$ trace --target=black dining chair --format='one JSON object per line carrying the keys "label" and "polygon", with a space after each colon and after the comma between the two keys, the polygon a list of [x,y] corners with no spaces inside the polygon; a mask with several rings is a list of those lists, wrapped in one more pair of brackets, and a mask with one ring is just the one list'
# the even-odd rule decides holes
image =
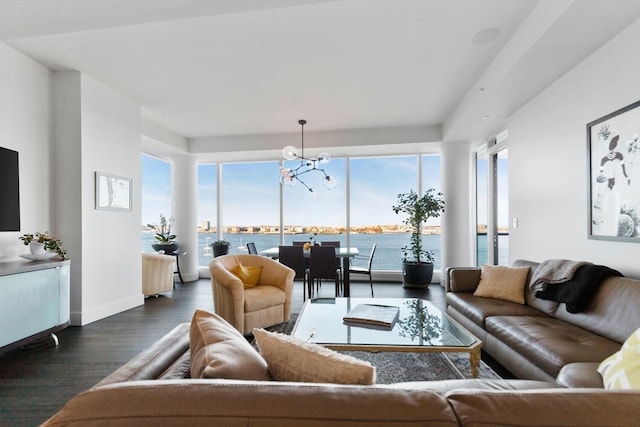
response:
{"label": "black dining chair", "polygon": [[[331,246],[336,248],[336,252],[338,251],[341,246],[341,242],[339,241],[321,241],[320,244],[322,246]],[[341,259],[337,257],[336,258],[336,268],[339,270],[340,274],[340,279],[342,283],[343,274]]]}
{"label": "black dining chair", "polygon": [[335,281],[335,291],[336,297],[341,296],[340,279],[338,270],[336,266],[336,258],[335,247],[331,246],[312,246],[310,252],[309,289],[313,291],[313,285],[316,284],[316,290],[323,279],[330,279]]}
{"label": "black dining chair", "polygon": [[359,256],[357,255],[353,258],[358,259],[367,259],[367,268],[356,266],[350,265],[349,270],[349,274],[367,274],[369,277],[370,284],[372,297],[374,297],[374,292],[373,287],[371,270],[372,268],[372,263],[377,244],[374,243],[371,250],[369,257]]}
{"label": "black dining chair", "polygon": [[279,262],[287,266],[295,271],[295,279],[303,279],[303,302],[306,298],[307,291],[311,297],[311,285],[309,280],[309,286],[307,286],[309,273],[309,270],[306,265],[302,246],[280,246],[279,247]]}
{"label": "black dining chair", "polygon": [[257,255],[258,253],[254,242],[250,242],[246,244],[247,249],[249,254],[252,254]]}

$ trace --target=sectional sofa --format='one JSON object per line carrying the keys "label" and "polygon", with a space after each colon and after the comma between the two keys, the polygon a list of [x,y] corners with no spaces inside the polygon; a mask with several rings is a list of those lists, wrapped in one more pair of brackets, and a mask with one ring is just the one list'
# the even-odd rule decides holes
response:
{"label": "sectional sofa", "polygon": [[[603,388],[602,380],[593,378],[596,362],[618,350],[625,334],[636,325],[640,283],[629,279],[609,279],[600,290],[588,312],[573,317],[564,312],[560,304],[536,302],[521,304],[494,301],[473,295],[473,278],[479,281],[480,269],[451,269],[449,273],[448,294],[450,313],[484,339],[492,355],[525,378],[544,377],[540,379],[431,381],[390,384],[355,385],[320,382],[273,380],[267,355],[258,353],[235,329],[220,332],[221,327],[196,323],[197,311],[192,322],[179,325],[151,346],[89,390],[74,397],[56,414],[44,423],[46,427],[68,425],[152,426],[160,425],[255,426],[490,426],[635,426],[640,418],[640,390],[610,390]],[[545,322],[559,321],[558,333],[554,335],[554,326],[547,331],[551,344],[548,348],[532,340],[530,345],[544,350],[554,364],[542,363],[538,366],[534,357],[514,346],[507,353],[500,334],[482,326],[492,324],[491,317],[508,314],[512,317],[529,317],[533,328],[523,328],[525,336]],[[604,320],[622,323],[619,331],[600,338],[612,343],[595,356],[579,356],[591,351],[591,340],[577,355],[581,361],[569,377],[569,382],[556,381],[552,373],[577,364],[572,360],[555,362],[556,345],[566,335],[566,346],[581,345],[577,341],[597,332],[616,328],[612,325],[600,325]],[[485,312],[484,322],[475,322],[470,313]],[[536,267],[535,263],[519,262],[516,265]]]}
{"label": "sectional sofa", "polygon": [[531,283],[541,263],[524,260],[516,260],[512,267],[528,268],[523,304],[502,299],[488,298],[475,295],[482,275],[482,268],[449,268],[446,273],[446,292],[447,313],[483,341],[483,349],[518,378],[546,381],[557,381],[562,385],[570,387],[603,387],[602,378],[597,369],[600,362],[620,349],[621,345],[640,325],[640,280],[615,276],[606,278],[594,289],[595,293],[583,309],[575,313],[569,311],[566,303],[535,297],[540,288],[533,287]]}

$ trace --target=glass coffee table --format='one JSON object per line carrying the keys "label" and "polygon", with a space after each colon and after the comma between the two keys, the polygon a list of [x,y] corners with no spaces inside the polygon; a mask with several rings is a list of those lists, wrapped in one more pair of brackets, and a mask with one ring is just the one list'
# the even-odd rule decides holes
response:
{"label": "glass coffee table", "polygon": [[[471,374],[475,379],[478,375],[478,368],[480,363],[482,342],[458,323],[429,302],[421,299],[383,298],[317,298],[308,300],[304,305],[294,327],[292,335],[304,341],[311,342],[336,350],[378,352],[441,352],[468,353],[470,358]],[[392,328],[343,322],[343,316],[359,304],[370,304],[394,306],[399,307],[399,315]]]}

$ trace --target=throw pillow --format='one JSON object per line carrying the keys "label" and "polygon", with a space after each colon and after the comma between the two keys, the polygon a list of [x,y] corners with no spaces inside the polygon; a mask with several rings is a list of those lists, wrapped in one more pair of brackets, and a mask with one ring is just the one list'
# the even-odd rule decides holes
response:
{"label": "throw pillow", "polygon": [[242,280],[244,287],[254,287],[258,284],[262,269],[262,266],[245,266],[238,262],[230,271],[235,275]]}
{"label": "throw pillow", "polygon": [[608,357],[599,365],[598,370],[602,377],[605,389],[640,389],[640,327],[627,339],[619,351]]}
{"label": "throw pillow", "polygon": [[505,300],[521,304],[525,304],[525,299],[524,290],[526,285],[526,281],[529,271],[529,267],[510,267],[502,266],[482,265],[480,280],[474,295],[477,296]]}
{"label": "throw pillow", "polygon": [[284,334],[274,333],[261,329],[254,329],[253,333],[261,353],[267,362],[271,375],[275,380],[284,381],[367,385],[375,384],[376,368],[369,363],[331,350],[316,344],[306,342]]}
{"label": "throw pillow", "polygon": [[203,310],[196,310],[191,322],[190,333],[190,369],[192,378],[216,378],[254,380],[270,380],[267,363],[260,355],[237,330],[220,316]]}

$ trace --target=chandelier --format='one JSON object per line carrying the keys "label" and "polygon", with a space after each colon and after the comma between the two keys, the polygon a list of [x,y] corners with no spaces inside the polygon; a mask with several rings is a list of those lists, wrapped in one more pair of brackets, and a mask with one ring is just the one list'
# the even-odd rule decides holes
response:
{"label": "chandelier", "polygon": [[306,184],[301,178],[301,176],[314,171],[322,173],[322,183],[324,187],[330,190],[336,188],[336,178],[326,173],[325,170],[317,166],[327,164],[331,159],[330,154],[323,152],[316,158],[309,158],[304,156],[304,126],[307,120],[299,120],[298,122],[301,126],[301,150],[300,155],[294,146],[287,146],[283,148],[283,156],[285,160],[300,160],[300,165],[294,168],[290,168],[283,166],[280,167],[279,176],[280,183],[284,186],[294,187],[298,181],[307,189],[312,197],[317,196],[317,191],[312,187]]}

